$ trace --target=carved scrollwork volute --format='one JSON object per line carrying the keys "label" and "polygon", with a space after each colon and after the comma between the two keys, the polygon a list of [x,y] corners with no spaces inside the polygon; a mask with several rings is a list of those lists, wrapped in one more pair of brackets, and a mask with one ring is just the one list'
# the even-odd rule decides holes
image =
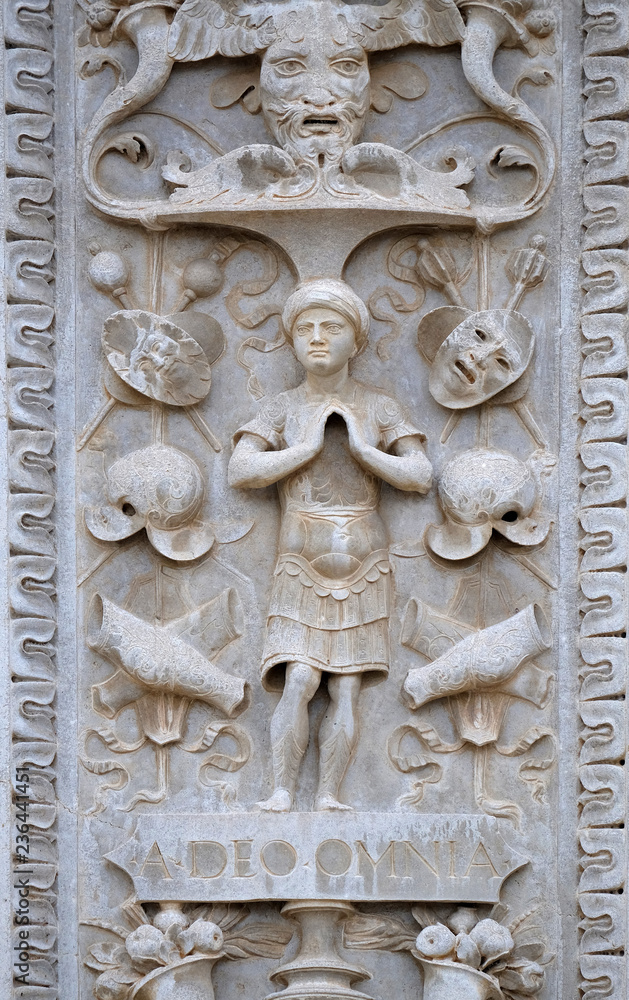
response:
{"label": "carved scrollwork volute", "polygon": [[[493,65],[496,53],[500,46],[514,47],[520,46],[535,54],[534,36],[528,28],[508,13],[508,5],[497,0],[481,3],[461,1],[459,5],[466,15],[466,28],[461,47],[461,60],[466,79],[476,94],[503,119],[512,123],[531,140],[540,158],[535,162],[523,147],[505,145],[495,150],[492,161],[496,167],[505,168],[514,165],[531,166],[534,176],[534,188],[521,206],[520,218],[536,212],[552,184],[556,167],[555,145],[546,127],[517,93],[506,93],[496,78]],[[488,230],[501,223],[501,209],[492,208],[485,218],[481,212],[478,223]],[[544,36],[552,31],[553,19],[550,12],[537,28]]]}
{"label": "carved scrollwork volute", "polygon": [[[143,4],[137,9],[124,7],[117,16],[112,27],[112,36],[126,37],[135,45],[138,59],[136,71],[129,81],[121,80],[99,108],[84,135],[82,148],[83,176],[88,197],[94,206],[119,217],[125,215],[125,204],[104,191],[98,181],[98,162],[108,147],[106,135],[111,127],[121,122],[142,108],[162,90],[172,71],[174,60],[168,53],[167,41],[170,28],[169,14],[173,4],[164,0],[158,3]],[[141,152],[144,142],[142,137],[129,136],[126,141],[135,147],[137,156]],[[89,60],[82,72],[91,73]]]}

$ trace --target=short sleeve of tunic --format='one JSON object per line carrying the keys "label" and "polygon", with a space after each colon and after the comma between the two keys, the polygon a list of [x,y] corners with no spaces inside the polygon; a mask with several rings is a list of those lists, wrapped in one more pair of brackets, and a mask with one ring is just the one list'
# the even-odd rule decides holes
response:
{"label": "short sleeve of tunic", "polygon": [[421,442],[425,441],[425,436],[412,422],[403,407],[394,399],[379,393],[376,403],[376,417],[381,437],[381,445],[387,452],[397,440],[406,437],[417,437]]}
{"label": "short sleeve of tunic", "polygon": [[286,402],[281,395],[271,398],[263,403],[255,417],[236,431],[233,438],[234,446],[244,434],[253,434],[265,440],[273,450],[280,450],[284,443],[284,431],[286,420]]}

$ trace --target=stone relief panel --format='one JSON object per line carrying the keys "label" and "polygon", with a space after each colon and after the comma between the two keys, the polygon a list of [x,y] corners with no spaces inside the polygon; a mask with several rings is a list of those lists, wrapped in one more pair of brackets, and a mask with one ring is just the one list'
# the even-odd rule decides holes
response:
{"label": "stone relief panel", "polygon": [[[378,996],[388,989],[380,971],[391,920],[422,973],[406,964],[402,992],[451,997],[463,988],[485,996],[534,995],[554,981],[552,914],[521,953],[505,913],[534,912],[555,878],[541,831],[553,826],[555,748],[551,627],[555,590],[557,419],[550,401],[557,355],[553,329],[553,203],[529,225],[552,181],[556,142],[519,93],[525,86],[551,100],[552,22],[549,12],[429,3],[411,6],[269,5],[253,12],[188,3],[105,10],[79,45],[88,125],[82,143],[86,206],[81,285],[87,323],[79,365],[86,387],[79,410],[81,600],[85,625],[81,759],[87,808],[82,842],[89,867],[104,873],[120,923],[86,900],[85,990],[98,996],[174,996],[180,982],[199,999],[212,994],[211,968],[223,957],[237,958],[242,974],[217,965],[228,993],[238,980],[294,998]],[[493,74],[494,53],[505,43],[516,48],[509,98]],[[361,932],[378,900],[393,908],[380,935]],[[447,77],[462,106],[450,119],[438,90]],[[238,955],[230,954],[228,928],[244,918]],[[525,84],[530,46],[544,66]],[[264,917],[266,933],[245,915],[252,905]],[[112,69],[119,82],[108,95],[102,84]]]}
{"label": "stone relief panel", "polygon": [[[565,427],[578,407],[566,337],[564,207],[575,178],[564,178],[563,38],[574,25],[563,4],[534,0],[390,0],[384,3],[290,0],[246,5],[225,0],[78,0],[71,19],[76,55],[76,325],[72,427],[75,450],[77,845],[78,997],[100,1000],[211,1000],[255,993],[270,1000],[375,1000],[395,991],[407,1000],[562,998],[577,940],[566,938],[566,829],[576,768],[567,762],[566,719],[576,675],[565,609],[576,605],[577,572],[564,539],[581,535],[581,677],[580,914],[583,996],[622,996],[624,826],[625,499],[626,393],[623,196],[624,107],[604,95],[620,46],[606,47],[595,2],[586,23],[587,123],[584,340],[580,419],[581,497],[564,479],[572,440]],[[54,534],[53,305],[50,163],[46,149],[49,90],[37,84],[30,105],[13,51],[33,52],[32,78],[46,78],[41,39],[19,34],[31,8],[14,3],[9,37],[10,127],[19,131],[12,173],[24,169],[10,245],[9,358],[13,673],[19,706],[17,798],[38,797],[37,924],[54,930],[53,745]],[[54,973],[43,942],[36,961],[49,1000]]]}

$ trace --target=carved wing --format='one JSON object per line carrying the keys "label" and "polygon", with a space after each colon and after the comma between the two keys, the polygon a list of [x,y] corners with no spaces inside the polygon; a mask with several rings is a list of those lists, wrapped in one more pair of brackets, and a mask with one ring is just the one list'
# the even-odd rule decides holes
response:
{"label": "carved wing", "polygon": [[175,17],[170,29],[168,44],[169,55],[177,61],[196,61],[212,57],[217,53],[230,57],[242,56],[266,49],[274,39],[276,34],[271,5],[261,4],[256,7],[246,7],[235,0],[185,0]]}
{"label": "carved wing", "polygon": [[367,51],[388,50],[414,42],[434,46],[444,46],[463,41],[465,27],[461,16],[453,0],[391,0],[387,4],[380,6],[361,4],[346,7],[347,15],[354,29],[359,31],[362,44]]}

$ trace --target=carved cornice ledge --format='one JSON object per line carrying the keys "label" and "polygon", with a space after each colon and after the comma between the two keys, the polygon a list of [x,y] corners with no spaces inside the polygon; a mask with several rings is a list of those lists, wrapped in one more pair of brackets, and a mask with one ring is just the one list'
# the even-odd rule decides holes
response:
{"label": "carved cornice ledge", "polygon": [[[14,965],[14,996],[53,1000],[58,995],[55,969],[57,849],[55,787],[56,735],[53,723],[56,682],[54,650],[56,545],[53,531],[55,422],[51,387],[54,379],[53,342],[54,301],[53,260],[55,249],[53,223],[54,176],[51,138],[53,129],[53,54],[52,3],[45,0],[4,0],[5,42],[6,167],[4,209],[6,249],[7,299],[6,314],[9,480],[10,667],[12,679],[12,780],[14,784],[13,850],[26,843],[30,853],[14,855],[13,910],[19,914],[18,878],[28,880],[28,974],[25,980]],[[25,817],[28,841],[17,841]],[[21,942],[19,924],[14,923],[14,943]]]}
{"label": "carved cornice ledge", "polygon": [[587,144],[584,183],[583,289],[582,330],[584,338],[581,389],[583,399],[581,445],[583,471],[580,521],[583,529],[580,587],[584,598],[581,628],[581,719],[583,723],[580,773],[582,806],[579,835],[581,854],[580,908],[581,914],[580,966],[583,997],[625,998],[627,987],[627,905],[624,893],[627,869],[626,792],[625,754],[627,742],[626,695],[627,677],[626,597],[627,565],[627,308],[629,301],[629,166],[629,8],[625,0],[585,0],[584,74],[585,78],[584,136]]}

